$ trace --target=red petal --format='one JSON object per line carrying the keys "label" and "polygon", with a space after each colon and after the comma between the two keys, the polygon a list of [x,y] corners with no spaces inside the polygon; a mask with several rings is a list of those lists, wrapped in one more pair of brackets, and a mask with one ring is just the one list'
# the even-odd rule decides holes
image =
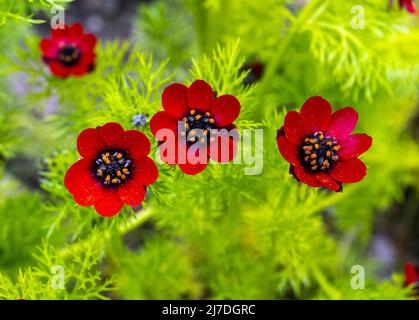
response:
{"label": "red petal", "polygon": [[64,183],[68,191],[74,196],[74,200],[79,204],[85,206],[89,206],[93,204],[95,200],[101,196],[102,190],[101,184],[92,177],[90,172],[91,168],[91,163],[87,160],[83,159],[78,161],[70,167],[66,174],[64,179]]}
{"label": "red petal", "polygon": [[123,205],[123,201],[122,201],[116,188],[110,189],[105,189],[104,187],[103,195],[104,196],[94,202],[94,206],[97,212],[102,216],[107,217],[111,217],[115,215],[122,209]]}
{"label": "red petal", "polygon": [[77,141],[77,145],[78,151],[81,156],[85,158],[95,158],[105,147],[96,129],[88,128],[90,129],[86,129],[79,134]]}
{"label": "red petal", "polygon": [[326,130],[327,135],[335,137],[339,142],[348,136],[356,126],[358,119],[358,113],[354,109],[350,107],[346,107],[338,110],[332,114],[329,126]]}
{"label": "red petal", "polygon": [[95,62],[95,58],[96,58],[95,54],[90,52],[86,52],[85,54],[84,52],[79,63],[81,65],[83,65],[87,70],[89,66]]}
{"label": "red petal", "polygon": [[81,50],[86,51],[93,51],[94,48],[96,44],[97,40],[96,36],[93,34],[85,34],[81,36],[80,41],[80,46]]}
{"label": "red petal", "polygon": [[164,90],[162,97],[162,102],[164,110],[170,115],[175,118],[181,119],[187,111],[187,98],[188,88],[181,84],[177,83],[173,83]]}
{"label": "red petal", "polygon": [[123,128],[120,124],[113,122],[109,122],[102,126],[97,128],[99,134],[101,138],[105,145],[109,148],[114,148],[116,149],[121,147],[122,143],[122,137],[124,133],[124,129]]}
{"label": "red petal", "polygon": [[42,39],[42,41],[40,43],[40,47],[44,57],[51,59],[55,58],[58,49],[54,42],[52,40],[48,39]]}
{"label": "red petal", "polygon": [[209,111],[213,115],[215,120],[215,124],[219,127],[223,127],[228,125],[232,123],[232,122],[236,120],[240,113],[240,103],[234,96],[230,95],[224,95],[217,98],[212,104]]}
{"label": "red petal", "polygon": [[296,178],[301,182],[309,186],[314,187],[320,187],[321,185],[314,174],[308,171],[307,169],[300,165],[298,165],[293,168],[293,172]]}
{"label": "red petal", "polygon": [[303,128],[301,118],[299,113],[295,111],[291,111],[286,114],[284,122],[284,128],[285,134],[287,138],[292,144],[296,145],[300,145],[308,132]]}
{"label": "red petal", "polygon": [[79,23],[75,23],[70,27],[68,29],[68,33],[69,37],[75,39],[79,39],[80,37],[83,33],[83,28],[81,24]]}
{"label": "red petal", "polygon": [[284,136],[281,136],[277,138],[277,144],[280,152],[283,157],[291,164],[296,166],[300,164],[300,161],[297,147],[289,142]]}
{"label": "red petal", "polygon": [[342,149],[339,151],[338,155],[341,160],[345,160],[355,158],[367,151],[371,147],[372,143],[372,138],[365,134],[354,134],[341,141],[340,145]]}
{"label": "red petal", "polygon": [[188,90],[187,97],[188,105],[190,109],[196,109],[205,112],[209,110],[211,104],[215,97],[215,95],[210,85],[202,80],[197,80],[192,83]]}
{"label": "red petal", "polygon": [[130,181],[125,184],[121,186],[120,187],[118,191],[121,199],[124,203],[130,206],[136,206],[140,205],[143,201],[145,197],[146,193],[145,187],[143,185],[139,184],[134,181]]}
{"label": "red petal", "polygon": [[210,142],[210,146],[209,155],[211,159],[217,162],[222,163],[227,163],[233,160],[237,152],[237,138],[231,137],[227,135],[221,135],[221,134],[217,136],[218,143],[216,146],[216,142]]}
{"label": "red petal", "polygon": [[190,175],[194,175],[199,173],[203,171],[206,168],[207,164],[208,163],[201,163],[193,164],[187,163],[185,164],[179,164],[179,168],[186,174]]}
{"label": "red petal", "polygon": [[410,263],[406,263],[404,269],[405,277],[405,286],[415,283],[419,280],[419,274],[418,269],[414,264]]}
{"label": "red petal", "polygon": [[122,147],[128,151],[130,157],[135,158],[140,158],[146,156],[150,153],[151,145],[150,147],[150,142],[146,135],[141,132],[134,130],[128,130],[123,134],[122,141]]}
{"label": "red petal", "polygon": [[310,133],[314,133],[316,131],[324,131],[329,123],[331,115],[332,109],[328,101],[319,96],[315,96],[308,99],[303,105],[300,113],[302,124],[306,132]]}
{"label": "red petal", "polygon": [[331,190],[336,192],[340,192],[342,191],[342,187],[341,183],[338,182],[333,179],[328,174],[321,172],[316,174],[316,177],[320,184],[325,187]]}
{"label": "red petal", "polygon": [[71,166],[66,173],[64,180],[64,183],[66,187],[71,194],[74,194],[79,188],[79,184],[80,176],[84,177],[89,170],[89,161],[88,161],[84,159],[78,161]]}
{"label": "red petal", "polygon": [[366,174],[367,169],[365,165],[361,160],[357,159],[346,160],[338,161],[330,172],[330,176],[334,179],[341,182],[346,183],[353,183],[358,182],[362,180]]}
{"label": "red petal", "polygon": [[59,76],[64,78],[68,76],[69,74],[69,68],[64,67],[63,65],[58,62],[54,61],[50,63],[49,62],[49,66],[51,71],[54,75]]}
{"label": "red petal", "polygon": [[150,121],[150,129],[153,135],[156,136],[158,131],[162,129],[168,129],[173,130],[176,134],[177,132],[178,120],[172,117],[167,113],[163,111],[162,111],[155,114]]}
{"label": "red petal", "polygon": [[158,176],[158,170],[156,165],[153,160],[148,157],[144,157],[140,159],[135,159],[135,161],[133,161],[133,178],[137,184],[145,185],[149,185],[153,183],[157,180]]}

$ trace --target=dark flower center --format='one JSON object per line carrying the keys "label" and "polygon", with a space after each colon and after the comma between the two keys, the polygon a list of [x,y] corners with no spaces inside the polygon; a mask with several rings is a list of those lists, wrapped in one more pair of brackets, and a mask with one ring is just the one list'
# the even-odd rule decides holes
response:
{"label": "dark flower center", "polygon": [[61,46],[60,47],[58,55],[58,61],[62,64],[66,66],[73,66],[77,64],[80,59],[81,53],[80,55],[80,50],[76,46],[69,44],[65,44]]}
{"label": "dark flower center", "polygon": [[180,131],[180,134],[187,137],[189,143],[193,143],[199,141],[203,144],[210,141],[214,141],[215,139],[212,135],[215,133],[210,130],[215,128],[215,120],[208,111],[204,113],[197,110],[190,110],[189,114],[183,118],[183,123],[184,129]]}
{"label": "dark flower center", "polygon": [[306,168],[313,172],[322,171],[326,171],[330,169],[335,162],[339,160],[337,153],[340,149],[340,147],[335,139],[330,137],[326,137],[322,132],[315,132],[315,133],[306,137],[301,147],[301,153],[302,161]]}
{"label": "dark flower center", "polygon": [[132,162],[124,151],[107,151],[99,155],[95,162],[95,176],[100,180],[103,185],[108,186],[114,186],[121,184],[125,182],[129,179],[131,174]]}

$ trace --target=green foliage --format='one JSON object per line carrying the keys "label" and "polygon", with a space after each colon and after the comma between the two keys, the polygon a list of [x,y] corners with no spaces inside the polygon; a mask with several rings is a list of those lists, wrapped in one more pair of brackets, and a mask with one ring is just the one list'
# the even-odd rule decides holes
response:
{"label": "green foliage", "polygon": [[32,12],[43,9],[46,10],[51,10],[52,8],[56,8],[63,9],[69,3],[73,1],[73,0],[9,0],[0,0],[0,28],[9,21],[20,22],[31,24],[37,24],[45,22],[40,19],[34,19]]}
{"label": "green foliage", "polygon": [[[365,290],[353,290],[350,285],[352,257],[375,272],[378,263],[366,255],[376,215],[396,201],[402,201],[406,187],[418,188],[419,147],[407,129],[416,112],[419,66],[417,62],[419,29],[404,13],[389,10],[378,0],[364,1],[365,29],[353,29],[353,1],[313,0],[301,8],[291,1],[269,0],[262,4],[251,0],[193,0],[157,1],[140,7],[133,38],[126,41],[98,42],[96,69],[89,75],[65,79],[54,77],[42,62],[39,47],[40,38],[21,20],[29,22],[35,10],[70,1],[15,1],[15,7],[0,1],[0,28],[1,73],[0,116],[0,170],[5,178],[0,183],[0,299],[101,299],[109,297],[127,299],[276,299],[291,298],[364,299],[404,299],[408,296],[398,269],[392,279],[380,280],[374,272],[369,272]],[[78,206],[63,185],[65,171],[77,160],[76,139],[81,130],[111,121],[119,122],[127,129],[134,129],[133,117],[140,114],[152,115],[161,110],[161,92],[172,80],[189,84],[197,78],[210,82],[218,95],[233,94],[241,101],[241,112],[236,124],[239,129],[263,130],[263,172],[255,176],[243,174],[252,164],[209,165],[202,173],[192,176],[184,175],[177,167],[159,164],[159,180],[150,187],[141,209],[127,207],[116,217],[109,219],[98,216],[92,208]],[[345,185],[343,193],[336,194],[299,184],[288,173],[288,165],[278,153],[275,137],[287,110],[298,110],[306,99],[313,95],[323,95],[335,109],[351,104],[361,115],[357,129],[374,137],[373,148],[362,157],[369,169],[366,179],[356,185]],[[41,190],[27,191],[9,169],[17,155],[29,157],[41,175]],[[265,65],[265,71],[260,83],[243,85],[246,74],[240,71],[243,64],[257,59]],[[66,289],[53,289],[51,268],[59,264],[65,269]],[[135,128],[147,134],[152,144],[151,158],[155,158],[157,144],[147,125]],[[24,74],[25,94],[20,94],[9,85]],[[239,155],[254,154],[254,147],[244,147]],[[352,239],[348,250],[347,237]],[[129,245],[134,238],[134,249]]]}
{"label": "green foliage", "polygon": [[[38,251],[36,258],[38,261],[38,266],[20,270],[16,281],[15,282],[0,273],[0,298],[5,299],[45,300],[58,299],[69,299],[73,300],[92,299],[108,299],[104,294],[112,288],[113,280],[110,278],[106,278],[98,268],[101,261],[103,248],[101,244],[101,235],[94,231],[88,241],[80,243],[76,246],[72,246],[68,247],[63,250],[59,250],[45,243]],[[58,287],[59,279],[53,276],[64,276],[64,288]],[[57,273],[55,266],[59,266],[65,272],[62,274]]]}

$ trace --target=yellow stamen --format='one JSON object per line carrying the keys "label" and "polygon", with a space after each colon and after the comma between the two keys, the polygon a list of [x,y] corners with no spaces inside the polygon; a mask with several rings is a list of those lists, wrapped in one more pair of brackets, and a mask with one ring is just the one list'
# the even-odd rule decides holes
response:
{"label": "yellow stamen", "polygon": [[108,183],[109,182],[111,178],[109,174],[105,179]]}
{"label": "yellow stamen", "polygon": [[317,158],[317,154],[314,153],[310,155],[310,158],[315,159],[313,158]]}
{"label": "yellow stamen", "polygon": [[315,144],[315,149],[319,149],[320,148],[319,144]]}
{"label": "yellow stamen", "polygon": [[311,167],[311,170],[313,171],[317,170],[318,166],[315,166]]}
{"label": "yellow stamen", "polygon": [[118,170],[117,172],[117,176],[120,177],[121,175],[121,171]]}
{"label": "yellow stamen", "polygon": [[205,115],[210,116],[210,113],[208,112],[206,112]]}
{"label": "yellow stamen", "polygon": [[214,123],[216,121],[212,118],[210,119],[209,120],[210,123]]}
{"label": "yellow stamen", "polygon": [[120,159],[123,157],[122,153],[118,153],[117,158]]}
{"label": "yellow stamen", "polygon": [[127,174],[129,170],[126,168],[122,169],[122,170],[124,174]]}
{"label": "yellow stamen", "polygon": [[316,160],[312,160],[314,161],[311,161],[310,165],[312,166],[316,165],[317,161]]}
{"label": "yellow stamen", "polygon": [[197,112],[195,110],[191,110],[190,113],[192,115],[193,115]]}
{"label": "yellow stamen", "polygon": [[116,184],[118,181],[118,179],[114,178],[112,181],[112,183]]}
{"label": "yellow stamen", "polygon": [[199,114],[195,116],[195,119],[198,120],[203,116]]}

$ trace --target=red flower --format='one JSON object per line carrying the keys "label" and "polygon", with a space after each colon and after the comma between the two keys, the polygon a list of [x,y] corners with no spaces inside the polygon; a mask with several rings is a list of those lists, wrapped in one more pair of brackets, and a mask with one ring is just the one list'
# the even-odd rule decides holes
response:
{"label": "red flower", "polygon": [[399,0],[399,5],[400,9],[404,8],[405,9],[410,13],[415,14],[417,13],[417,10],[415,4],[414,5],[413,0]]}
{"label": "red flower", "polygon": [[332,109],[329,103],[321,97],[317,96],[308,99],[302,107],[301,112],[291,111],[287,113],[283,127],[278,130],[277,139],[278,148],[283,157],[290,163],[290,171],[296,179],[312,187],[325,187],[335,191],[342,191],[342,183],[353,183],[361,181],[366,174],[366,166],[357,157],[368,150],[372,143],[372,138],[365,134],[350,134],[356,125],[358,118],[357,112],[349,106],[332,113]]}
{"label": "red flower", "polygon": [[64,78],[70,75],[79,76],[94,70],[95,54],[94,50],[96,43],[96,38],[94,34],[84,34],[82,24],[76,23],[69,27],[66,25],[64,29],[51,29],[51,39],[42,39],[40,45],[43,55],[42,57],[45,63],[48,64],[51,71],[54,75]]}
{"label": "red flower", "polygon": [[[178,164],[181,170],[187,174],[197,174],[206,168],[209,159],[219,162],[230,162],[234,157],[236,150],[237,131],[232,123],[238,116],[240,112],[240,103],[233,95],[223,95],[217,98],[209,84],[202,80],[196,80],[189,88],[179,83],[172,84],[165,89],[162,96],[163,111],[156,113],[150,121],[151,132],[160,140],[160,154],[163,161],[169,164]],[[162,128],[170,131],[175,138],[171,140],[167,138],[161,138]],[[190,156],[200,159],[194,162]],[[167,149],[164,148],[163,143],[167,144]]]}
{"label": "red flower", "polygon": [[150,142],[144,134],[135,130],[124,131],[121,125],[111,122],[95,129],[91,128],[85,130],[80,133],[77,142],[78,151],[82,158],[70,167],[66,174],[64,183],[69,192],[73,195],[74,199],[79,205],[86,206],[94,205],[97,212],[103,216],[112,216],[118,213],[122,208],[124,203],[131,206],[140,205],[144,199],[146,191],[146,186],[155,182],[158,176],[158,170],[155,164],[148,156],[150,149]]}
{"label": "red flower", "polygon": [[260,62],[256,60],[256,61],[253,62],[248,64],[243,65],[241,69],[240,68],[240,73],[244,72],[249,71],[249,72],[246,76],[243,81],[243,84],[246,85],[252,84],[258,81],[262,78],[264,70],[264,65]]}
{"label": "red flower", "polygon": [[405,280],[404,285],[407,286],[413,285],[413,290],[412,295],[415,296],[419,296],[419,266],[414,265],[414,264],[409,262],[405,264],[404,270],[405,276]]}

